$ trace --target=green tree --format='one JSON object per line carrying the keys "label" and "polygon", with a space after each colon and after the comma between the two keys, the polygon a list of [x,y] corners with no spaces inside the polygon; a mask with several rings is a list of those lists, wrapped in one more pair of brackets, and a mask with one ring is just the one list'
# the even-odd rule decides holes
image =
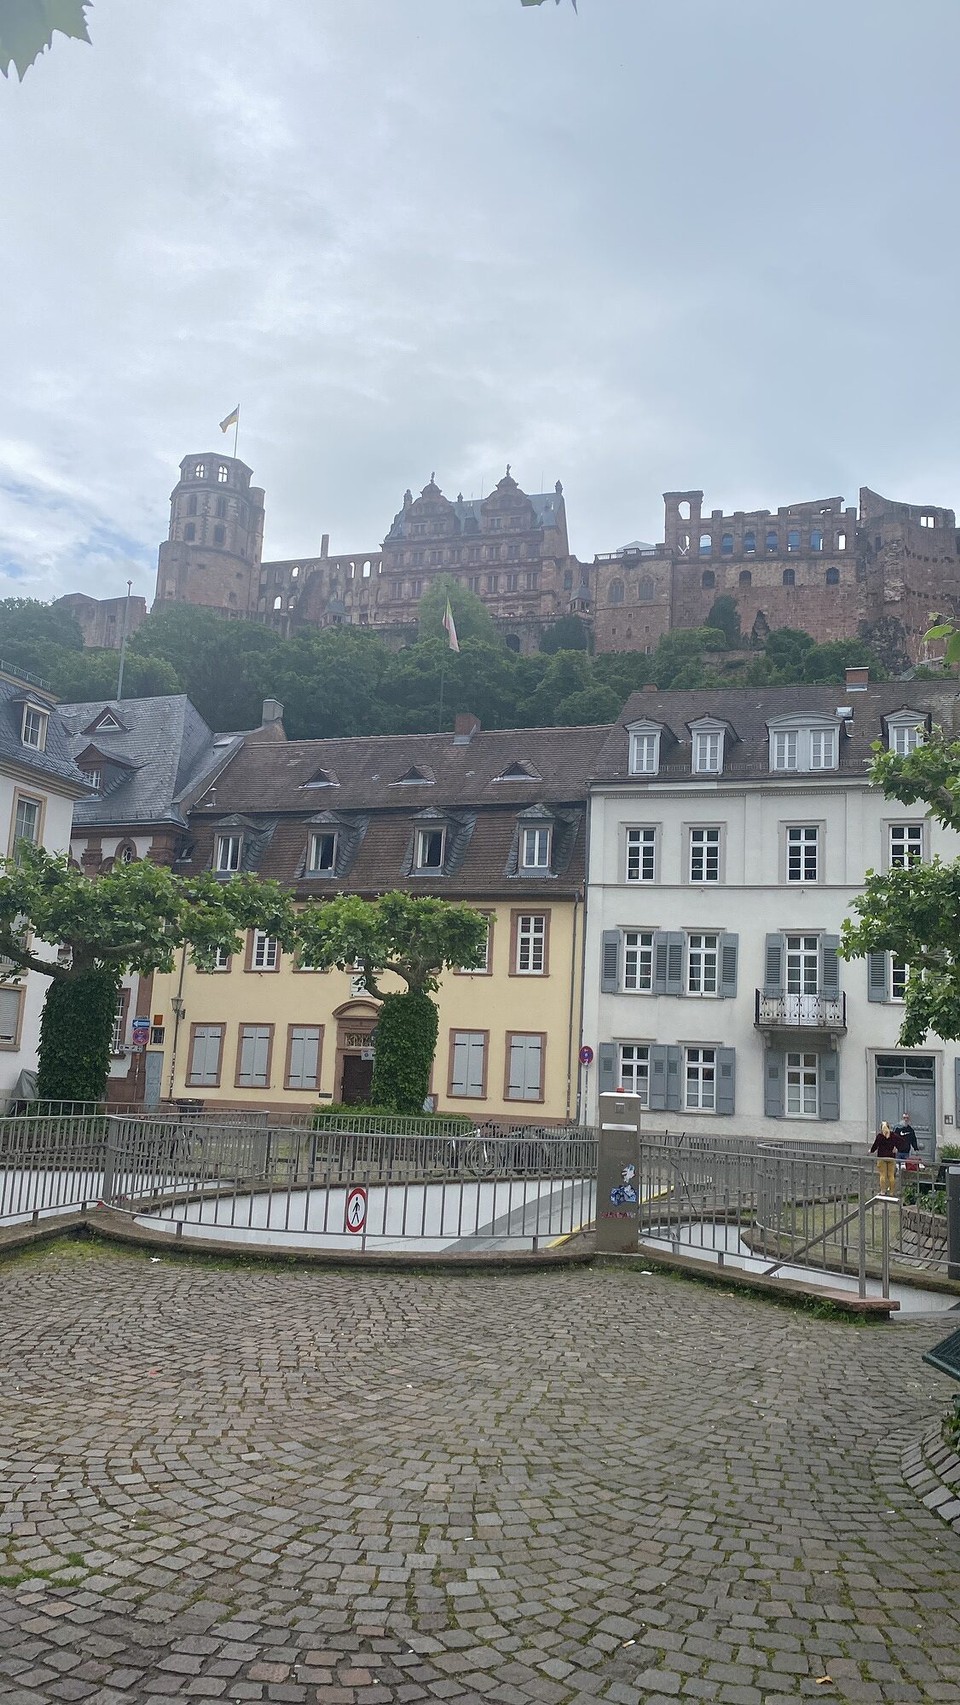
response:
{"label": "green tree", "polygon": [[449,647],[448,637],[442,622],[448,600],[454,617],[458,641],[461,647],[467,639],[479,640],[489,645],[502,644],[488,609],[478,596],[449,575],[440,575],[431,584],[420,600],[418,606],[419,636],[421,640],[440,640]]}
{"label": "green tree", "polygon": [[[875,953],[891,953],[909,967],[899,1041],[906,1048],[920,1045],[930,1030],[945,1040],[960,1038],[960,861],[936,859],[883,873],[868,872],[863,892],[851,903],[856,920],[843,920],[841,950],[843,957],[851,960]],[[887,798],[907,804],[926,803],[930,817],[949,829],[960,832],[960,743],[937,730],[910,754],[903,757],[878,748],[869,777]]]}
{"label": "green tree", "polygon": [[764,643],[765,655],[777,669],[790,673],[794,679],[798,679],[804,656],[815,644],[812,636],[801,630],[784,627],[770,631]]}
{"label": "green tree", "polygon": [[0,0],[0,70],[6,78],[11,62],[16,69],[20,80],[43,51],[51,45],[54,32],[89,42],[85,15],[93,0]]}
{"label": "green tree", "polygon": [[875,681],[887,679],[887,673],[871,649],[864,641],[857,639],[846,639],[812,645],[804,654],[802,665],[802,679],[807,682],[843,684],[846,668],[868,666]]}
{"label": "green tree", "polygon": [[[299,915],[297,927],[303,955],[309,964],[347,969],[360,966],[365,989],[382,1004],[378,1020],[372,1093],[375,1104],[399,1113],[419,1113],[427,1095],[438,1030],[437,1008],[431,998],[443,970],[475,964],[483,950],[487,927],[486,920],[467,907],[432,898],[393,892],[371,902],[351,895],[310,903]],[[379,981],[388,972],[406,984],[405,992],[384,995]]]}
{"label": "green tree", "polygon": [[707,617],[707,627],[718,630],[724,634],[727,645],[732,648],[737,648],[743,643],[739,610],[736,600],[729,594],[721,594],[715,601]]}
{"label": "green tree", "polygon": [[133,637],[128,648],[128,659],[134,655],[166,659],[173,667],[187,695],[210,726],[225,731],[259,726],[263,699],[273,693],[288,643],[272,629],[256,622],[231,620],[195,606],[173,605],[152,613]]}
{"label": "green tree", "polygon": [[83,653],[83,634],[74,616],[65,608],[37,600],[10,597],[0,600],[0,657],[6,663],[52,680],[54,669],[61,653]]}
{"label": "green tree", "polygon": [[589,651],[591,647],[591,634],[589,628],[577,614],[568,614],[561,617],[544,630],[539,643],[539,651],[550,656],[561,650],[572,651]]}
{"label": "green tree", "polygon": [[[176,949],[189,944],[196,963],[207,963],[218,946],[237,953],[242,949],[241,932],[252,927],[266,930],[289,948],[295,944],[294,915],[291,897],[277,884],[244,875],[225,882],[208,873],[184,879],[148,861],[135,861],[92,879],[71,867],[66,859],[21,842],[16,858],[5,861],[0,890],[0,955],[20,969],[34,970],[51,981],[42,1014],[37,1091],[41,1100],[100,1100],[106,1087],[111,1033],[123,973],[172,970]],[[60,948],[57,959],[46,960],[33,949],[33,938]]]}
{"label": "green tree", "polygon": [[[50,684],[61,699],[74,702],[83,702],[114,697],[116,691],[120,653],[115,650],[92,650],[79,652],[63,652],[49,676]],[[175,694],[182,690],[176,670],[168,660],[128,652],[125,659],[123,683],[124,698],[135,698]]]}

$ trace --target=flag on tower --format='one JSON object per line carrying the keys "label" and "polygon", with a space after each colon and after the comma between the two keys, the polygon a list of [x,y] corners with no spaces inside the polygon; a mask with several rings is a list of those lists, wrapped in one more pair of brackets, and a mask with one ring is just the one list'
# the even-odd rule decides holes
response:
{"label": "flag on tower", "polygon": [[240,411],[240,405],[236,405],[238,406],[220,422],[220,428],[221,432],[226,433],[231,426],[238,424]]}
{"label": "flag on tower", "polygon": [[449,647],[453,651],[459,653],[460,648],[454,618],[449,599],[446,602],[445,611],[442,624],[447,634]]}

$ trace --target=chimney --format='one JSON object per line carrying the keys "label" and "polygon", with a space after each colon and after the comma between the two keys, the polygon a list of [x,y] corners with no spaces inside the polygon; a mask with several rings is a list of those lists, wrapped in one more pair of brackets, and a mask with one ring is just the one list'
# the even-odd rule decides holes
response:
{"label": "chimney", "polygon": [[458,713],[455,718],[453,736],[453,743],[457,745],[468,745],[476,733],[480,731],[481,725],[479,719],[471,713]]}
{"label": "chimney", "polygon": [[320,550],[319,554],[321,559],[326,559],[328,555],[329,545],[329,534],[325,533],[321,536]]}
{"label": "chimney", "polygon": [[656,694],[659,690],[656,683],[647,683],[643,685],[642,691],[649,694]]}
{"label": "chimney", "polygon": [[282,722],[283,712],[283,705],[273,697],[269,697],[263,700],[261,727],[267,727]]}
{"label": "chimney", "polygon": [[869,669],[866,665],[857,667],[846,667],[845,672],[845,688],[847,692],[862,691],[867,690],[869,683]]}

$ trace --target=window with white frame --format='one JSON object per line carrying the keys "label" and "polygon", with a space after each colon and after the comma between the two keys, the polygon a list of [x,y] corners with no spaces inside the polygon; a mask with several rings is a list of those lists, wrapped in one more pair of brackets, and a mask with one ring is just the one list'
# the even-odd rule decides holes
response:
{"label": "window with white frame", "polygon": [[806,772],[836,769],[838,760],[838,730],[836,724],[829,726],[804,726],[793,728],[772,728],[769,737],[770,770],[784,772]]}
{"label": "window with white frame", "polygon": [[717,934],[692,933],[688,937],[687,962],[687,993],[692,996],[716,996],[718,992],[719,966],[719,938]]}
{"label": "window with white frame", "polygon": [[627,828],[626,833],[626,882],[651,882],[655,881],[657,828],[645,827],[643,828]]}
{"label": "window with white frame", "polygon": [[919,722],[901,723],[890,723],[888,730],[888,741],[889,749],[899,756],[907,756],[922,743],[924,735],[924,725]]}
{"label": "window with white frame", "polygon": [[786,1054],[786,1111],[788,1115],[804,1117],[817,1117],[819,1101],[818,1088],[818,1056],[814,1053],[799,1052]]}
{"label": "window with white frame", "polygon": [[630,748],[629,763],[630,773],[634,775],[652,775],[658,773],[659,763],[659,753],[661,734],[659,730],[633,730],[630,735]]}
{"label": "window with white frame", "polygon": [[267,970],[271,971],[277,968],[280,950],[278,941],[266,932],[256,929],[253,933],[250,960],[250,969],[260,971]]}
{"label": "window with white frame", "polygon": [[631,931],[627,930],[623,935],[624,955],[623,986],[627,992],[651,992],[653,987],[654,967],[654,931]]}
{"label": "window with white frame", "polygon": [[509,1039],[507,1098],[512,1100],[541,1101],[543,1097],[543,1035],[539,1033],[529,1034],[512,1033]]}
{"label": "window with white frame", "polygon": [[99,794],[102,790],[102,770],[99,768],[85,768],[82,773],[89,786]]}
{"label": "window with white frame", "polygon": [[809,734],[810,748],[810,769],[814,771],[836,768],[837,759],[837,728],[828,729],[811,729]]}
{"label": "window with white frame", "polygon": [[228,948],[222,947],[218,947],[214,952],[211,966],[211,970],[215,972],[229,972],[231,965],[231,954]]}
{"label": "window with white frame", "polygon": [[619,1046],[619,1075],[616,1083],[626,1092],[639,1095],[641,1108],[649,1105],[649,1045],[622,1042]]}
{"label": "window with white frame", "polygon": [[272,1027],[268,1025],[241,1025],[240,1030],[237,1070],[237,1083],[239,1087],[256,1088],[269,1088]]}
{"label": "window with white frame", "polygon": [[905,998],[905,992],[909,974],[909,966],[895,955],[890,955],[890,997],[892,1001],[902,1002]]}
{"label": "window with white frame", "polygon": [[311,834],[307,870],[309,874],[333,874],[336,866],[337,846],[337,834],[331,830]]}
{"label": "window with white frame", "polygon": [[14,854],[24,841],[35,846],[39,839],[39,830],[42,808],[40,801],[20,795],[17,801],[14,826]]}
{"label": "window with white frame", "polygon": [[694,732],[693,749],[693,770],[697,773],[719,773],[722,768],[723,742],[723,732],[719,730],[698,730]]}
{"label": "window with white frame", "polygon": [[550,826],[523,827],[522,835],[521,868],[525,870],[550,870],[552,830]]}
{"label": "window with white frame", "polygon": [[891,869],[908,868],[923,861],[924,845],[924,827],[922,823],[910,823],[906,824],[890,824],[889,829],[889,860]]}
{"label": "window with white frame", "polygon": [[771,735],[770,761],[772,770],[789,771],[798,769],[799,735],[797,730],[774,730]]}
{"label": "window with white frame", "polygon": [[691,828],[690,833],[690,881],[696,883],[719,882],[720,874],[720,828]]}
{"label": "window with white frame", "polygon": [[467,974],[487,974],[490,970],[490,962],[491,930],[492,918],[487,914],[484,919],[485,923],[485,934],[474,963],[458,967],[460,971]]}
{"label": "window with white frame", "polygon": [[799,995],[817,994],[819,990],[820,972],[820,940],[817,934],[786,935],[786,986],[788,994]]}
{"label": "window with white frame", "polygon": [[542,975],[545,969],[546,914],[519,914],[516,921],[516,955],[515,968],[518,975]]}
{"label": "window with white frame", "polygon": [[452,1036],[450,1096],[482,1099],[485,1095],[485,1069],[487,1037],[485,1032],[454,1032]]}
{"label": "window with white frame", "polygon": [[714,1111],[716,1103],[716,1048],[702,1046],[685,1048],[685,1108],[689,1111]]}
{"label": "window with white frame", "polygon": [[415,870],[422,872],[433,872],[442,870],[444,862],[445,830],[441,828],[422,828],[417,830],[415,861]]}
{"label": "window with white frame", "polygon": [[788,826],[786,841],[786,875],[788,883],[816,883],[819,878],[819,827],[815,826]]}
{"label": "window with white frame", "polygon": [[24,706],[21,733],[22,744],[41,751],[45,748],[49,716],[47,711],[30,704]]}
{"label": "window with white frame", "polygon": [[238,833],[224,833],[218,835],[216,845],[215,870],[219,873],[229,873],[239,871],[242,857],[243,837]]}

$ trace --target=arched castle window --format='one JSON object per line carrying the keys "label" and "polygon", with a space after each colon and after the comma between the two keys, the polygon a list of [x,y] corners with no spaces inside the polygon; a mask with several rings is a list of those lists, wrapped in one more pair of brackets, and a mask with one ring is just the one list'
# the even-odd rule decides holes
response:
{"label": "arched castle window", "polygon": [[748,530],[743,537],[743,548],[744,554],[756,554],[756,534],[754,530]]}
{"label": "arched castle window", "polygon": [[300,565],[294,565],[291,571],[291,580],[298,580],[300,573]]}
{"label": "arched castle window", "polygon": [[721,541],[721,554],[724,556],[732,556],[734,547],[734,541],[732,533],[723,533]]}
{"label": "arched castle window", "polygon": [[713,542],[712,535],[708,533],[701,533],[699,541],[699,552],[701,556],[712,554],[713,546]]}
{"label": "arched castle window", "polygon": [[609,593],[609,603],[618,605],[623,603],[624,599],[624,582],[618,579],[611,582]]}
{"label": "arched castle window", "polygon": [[125,841],[120,843],[115,856],[115,862],[124,865],[131,863],[138,857],[134,842],[129,841]]}
{"label": "arched castle window", "polygon": [[750,570],[742,570],[739,575],[739,585],[742,587],[750,587],[752,584],[752,574]]}
{"label": "arched castle window", "polygon": [[221,463],[218,465],[217,478],[219,483],[227,483],[229,476],[229,470],[226,464]]}
{"label": "arched castle window", "polygon": [[213,533],[213,544],[222,546],[225,542],[226,531],[223,524],[218,523],[214,528]]}
{"label": "arched castle window", "polygon": [[187,542],[191,542],[195,540],[196,534],[196,528],[195,523],[191,521],[186,523],[184,527],[184,537]]}
{"label": "arched castle window", "polygon": [[372,570],[371,560],[365,560],[362,569],[362,577],[369,580]]}
{"label": "arched castle window", "polygon": [[779,541],[776,529],[772,529],[767,531],[765,539],[765,550],[767,554],[777,554],[779,547]]}
{"label": "arched castle window", "polygon": [[811,551],[819,552],[823,550],[823,533],[818,529],[811,530],[810,541],[810,547]]}
{"label": "arched castle window", "polygon": [[782,581],[784,586],[791,586],[795,585],[795,571],[792,569],[785,569],[783,572]]}
{"label": "arched castle window", "polygon": [[198,480],[203,480],[205,477],[205,464],[201,461],[194,465],[193,477]]}
{"label": "arched castle window", "polygon": [[789,529],[787,536],[787,548],[788,552],[797,552],[800,548],[800,532],[796,529]]}
{"label": "arched castle window", "polygon": [[282,596],[278,595],[273,599],[273,607],[274,611],[278,611],[282,609],[282,602],[283,604]]}
{"label": "arched castle window", "polygon": [[701,584],[704,589],[711,589],[715,587],[716,581],[715,573],[711,570],[704,570],[701,579]]}
{"label": "arched castle window", "polygon": [[691,517],[691,510],[689,500],[683,500],[678,503],[678,507],[677,511],[679,519],[683,521],[689,521]]}
{"label": "arched castle window", "polygon": [[638,589],[638,601],[645,602],[653,601],[654,595],[654,584],[652,578],[645,578],[639,582]]}
{"label": "arched castle window", "polygon": [[825,576],[825,583],[828,585],[838,585],[840,582],[840,571],[835,566],[827,569]]}

